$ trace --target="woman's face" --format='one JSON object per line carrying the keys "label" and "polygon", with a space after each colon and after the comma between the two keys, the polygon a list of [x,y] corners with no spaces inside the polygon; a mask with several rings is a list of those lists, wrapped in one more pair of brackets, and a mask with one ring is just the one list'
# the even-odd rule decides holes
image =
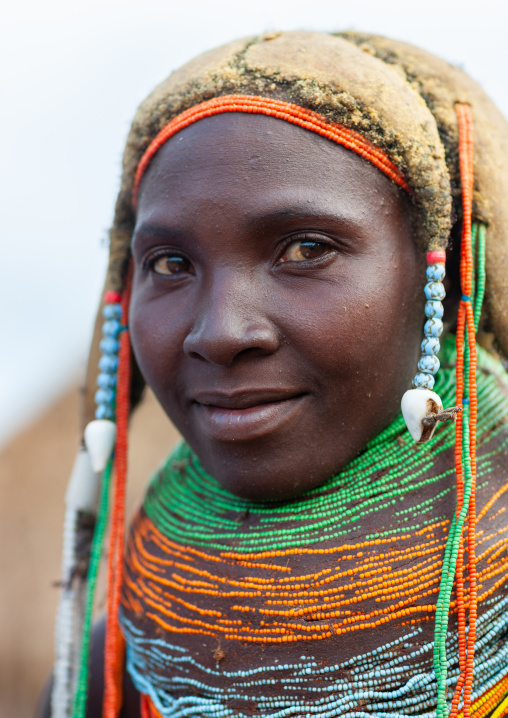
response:
{"label": "woman's face", "polygon": [[405,196],[386,176],[356,154],[302,128],[262,115],[224,114],[197,122],[168,141],[154,158],[142,182],[132,248],[135,268],[130,320],[133,349],[143,375],[172,421],[200,458],[203,465],[231,493],[258,500],[285,499],[319,485],[342,468],[398,414],[402,393],[409,387],[417,362],[422,331],[424,266],[412,239]]}

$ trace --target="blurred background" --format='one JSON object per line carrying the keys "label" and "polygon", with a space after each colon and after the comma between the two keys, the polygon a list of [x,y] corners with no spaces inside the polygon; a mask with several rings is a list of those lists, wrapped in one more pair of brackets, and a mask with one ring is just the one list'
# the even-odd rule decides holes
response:
{"label": "blurred background", "polygon": [[[499,0],[484,0],[480,4],[462,0],[427,0],[423,3],[394,0],[325,1],[258,0],[254,3],[226,0],[182,2],[141,0],[22,0],[3,4],[0,25],[0,75],[2,106],[0,117],[0,194],[1,200],[0,309],[0,717],[19,718],[32,716],[37,696],[51,668],[54,614],[59,593],[52,584],[58,580],[64,490],[78,442],[78,391],[106,264],[107,234],[119,180],[122,147],[134,109],[155,84],[196,54],[241,36],[279,29],[355,29],[389,35],[421,46],[461,66],[483,85],[504,113],[508,115],[507,71],[508,67],[508,8]],[[129,508],[139,500],[145,480],[176,440],[175,432],[150,396],[133,420]]]}

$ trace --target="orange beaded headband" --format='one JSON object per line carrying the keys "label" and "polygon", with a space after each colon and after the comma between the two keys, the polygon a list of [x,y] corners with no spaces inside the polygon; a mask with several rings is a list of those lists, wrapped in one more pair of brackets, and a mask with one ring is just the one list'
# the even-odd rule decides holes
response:
{"label": "orange beaded headband", "polygon": [[355,152],[369,161],[403,189],[409,193],[411,190],[402,173],[391,161],[383,151],[368,141],[359,133],[344,126],[330,121],[315,112],[287,102],[254,96],[230,95],[211,99],[194,106],[178,115],[165,126],[152,141],[144,153],[138,165],[135,176],[132,195],[133,208],[136,209],[140,184],[146,170],[157,151],[175,134],[201,119],[228,112],[238,112],[267,115],[281,119],[323,136]]}

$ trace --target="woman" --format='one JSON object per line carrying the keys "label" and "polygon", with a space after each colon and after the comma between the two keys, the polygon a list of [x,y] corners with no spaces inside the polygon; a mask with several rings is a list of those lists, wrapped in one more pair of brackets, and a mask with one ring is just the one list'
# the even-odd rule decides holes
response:
{"label": "woman", "polygon": [[[487,292],[483,342],[508,351],[506,263],[508,244],[506,211],[508,136],[506,123],[478,86],[457,69],[411,46],[371,35],[294,32],[240,40],[199,57],[164,81],[139,108],[127,142],[122,183],[113,225],[102,340],[99,327],[92,352],[86,394],[87,446],[98,469],[109,457],[117,421],[117,474],[110,544],[108,614],[104,652],[97,629],[87,715],[98,715],[102,693],[100,655],[105,654],[105,716],[324,716],[502,715],[508,686],[505,640],[506,524],[504,505],[508,403],[500,359],[473,344],[483,293],[485,235]],[[123,567],[123,486],[129,394],[135,404],[145,380],[186,440],[156,475],[131,528]],[[80,662],[68,645],[83,592],[76,556],[70,562],[59,625],[60,645],[53,692],[53,716],[70,714],[70,690],[77,684],[74,715],[84,715],[87,683],[87,618]],[[93,501],[70,500],[70,545]],[[437,374],[445,248],[448,274],[440,369]],[[93,585],[105,512],[98,520],[89,573]],[[414,444],[399,413],[401,396],[407,424],[421,444]],[[103,482],[103,504],[107,496],[108,464]],[[99,390],[93,401],[100,352]],[[129,338],[135,358],[131,380]]]}

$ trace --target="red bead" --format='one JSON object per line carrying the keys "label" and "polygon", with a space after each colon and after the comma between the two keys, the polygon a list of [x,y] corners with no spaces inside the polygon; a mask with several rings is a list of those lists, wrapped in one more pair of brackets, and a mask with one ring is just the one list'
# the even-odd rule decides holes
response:
{"label": "red bead", "polygon": [[427,253],[426,258],[428,264],[441,263],[446,263],[446,251],[436,250],[435,251],[431,251]]}
{"label": "red bead", "polygon": [[119,303],[121,300],[121,296],[120,292],[112,291],[111,290],[106,292],[104,297],[104,301],[106,304],[115,303]]}

